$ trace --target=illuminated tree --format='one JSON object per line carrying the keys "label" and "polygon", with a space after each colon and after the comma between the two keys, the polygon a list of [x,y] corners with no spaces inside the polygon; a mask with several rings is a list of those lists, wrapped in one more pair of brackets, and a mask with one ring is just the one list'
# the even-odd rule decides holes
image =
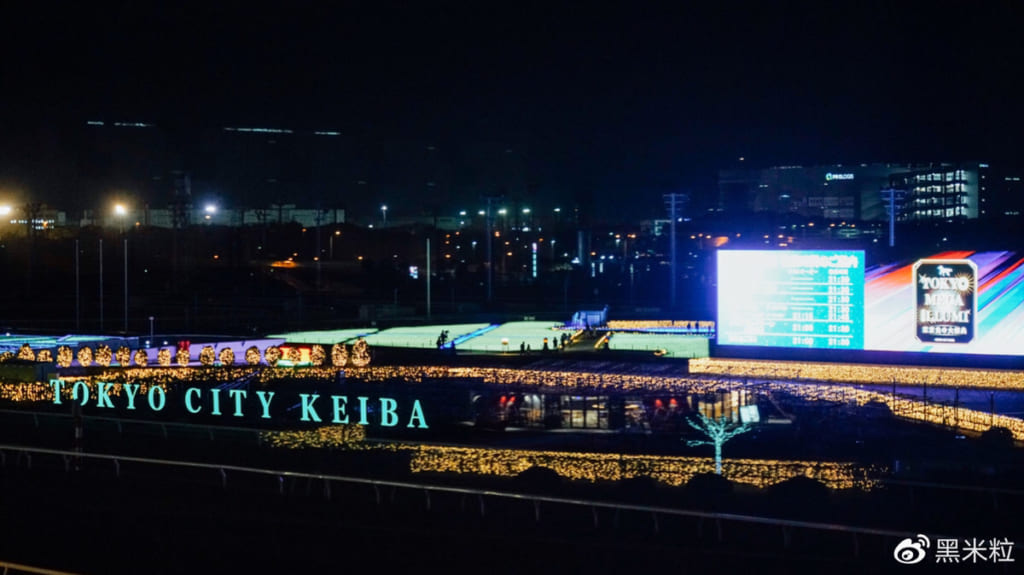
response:
{"label": "illuminated tree", "polygon": [[287,354],[287,358],[291,363],[296,364],[301,361],[301,352],[298,348],[294,347],[289,347]]}
{"label": "illuminated tree", "polygon": [[314,345],[311,350],[310,355],[310,359],[313,365],[318,367],[323,365],[326,357],[326,353],[324,348],[320,345]]}
{"label": "illuminated tree", "polygon": [[364,367],[370,363],[369,347],[365,339],[359,338],[352,347],[351,359],[353,366],[360,367]]}
{"label": "illuminated tree", "polygon": [[39,352],[37,356],[37,361],[45,363],[53,362],[52,353],[50,349],[44,349]]}
{"label": "illuminated tree", "polygon": [[16,357],[14,353],[6,351],[1,353],[0,354],[0,363],[2,363],[7,361],[15,357]]}
{"label": "illuminated tree", "polygon": [[281,353],[280,349],[276,346],[271,345],[267,347],[264,353],[265,359],[268,365],[275,366],[281,357]]}
{"label": "illuminated tree", "polygon": [[17,356],[18,359],[30,361],[35,361],[35,353],[27,343],[25,343],[20,346]]}
{"label": "illuminated tree", "polygon": [[190,363],[190,354],[188,350],[180,347],[176,353],[175,358],[177,364],[181,367],[188,367]]}
{"label": "illuminated tree", "polygon": [[169,367],[171,364],[171,354],[169,348],[163,348],[158,351],[157,360],[159,366],[165,367]]}
{"label": "illuminated tree", "polygon": [[688,425],[708,436],[708,440],[688,440],[687,445],[692,447],[702,445],[713,445],[715,449],[715,473],[721,476],[722,462],[722,447],[725,442],[734,437],[753,429],[748,424],[734,422],[725,417],[714,419],[708,417],[702,413],[697,413],[697,422],[687,418]]}
{"label": "illuminated tree", "polygon": [[131,352],[129,348],[125,346],[120,346],[117,350],[115,354],[116,361],[123,367],[129,367],[131,360]]}
{"label": "illuminated tree", "polygon": [[200,363],[204,366],[210,366],[214,364],[215,358],[215,352],[213,346],[204,346],[201,351],[199,355],[199,359]]}
{"label": "illuminated tree", "polygon": [[106,345],[99,345],[95,354],[94,361],[99,365],[103,367],[109,367],[113,358],[113,353],[110,347]]}
{"label": "illuminated tree", "polygon": [[148,355],[144,349],[140,349],[135,352],[134,356],[134,360],[137,365],[141,367],[144,367],[148,365]]}
{"label": "illuminated tree", "polygon": [[346,346],[342,343],[337,343],[332,346],[331,355],[332,364],[336,367],[344,367],[348,360],[348,352]]}
{"label": "illuminated tree", "polygon": [[233,349],[229,347],[225,347],[220,351],[219,356],[219,360],[222,365],[231,366],[235,361],[235,355]]}
{"label": "illuminated tree", "polygon": [[57,360],[58,366],[64,368],[70,367],[73,360],[73,353],[69,346],[58,346]]}
{"label": "illuminated tree", "polygon": [[260,363],[261,358],[259,350],[256,346],[251,346],[246,350],[245,354],[245,358],[246,362],[250,365],[256,365]]}
{"label": "illuminated tree", "polygon": [[79,349],[77,353],[77,357],[79,364],[83,367],[88,367],[92,364],[93,360],[93,353],[91,347],[86,346]]}

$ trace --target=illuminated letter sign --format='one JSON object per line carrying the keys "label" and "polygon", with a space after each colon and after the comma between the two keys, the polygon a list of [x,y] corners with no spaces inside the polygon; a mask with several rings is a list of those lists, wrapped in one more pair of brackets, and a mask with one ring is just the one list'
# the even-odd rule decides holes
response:
{"label": "illuminated letter sign", "polygon": [[916,300],[916,336],[921,342],[936,343],[968,343],[973,340],[975,333],[976,297],[977,289],[977,267],[971,260],[921,260],[914,264],[914,277]]}
{"label": "illuminated letter sign", "polygon": [[852,173],[833,173],[829,172],[831,173],[826,173],[825,181],[848,180],[853,180],[856,176]]}

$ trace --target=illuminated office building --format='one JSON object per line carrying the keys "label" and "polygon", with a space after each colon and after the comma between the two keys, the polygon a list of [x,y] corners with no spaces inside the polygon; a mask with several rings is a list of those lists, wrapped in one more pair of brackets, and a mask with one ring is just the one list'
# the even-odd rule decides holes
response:
{"label": "illuminated office building", "polygon": [[903,201],[898,217],[902,220],[947,219],[973,219],[992,215],[986,207],[999,190],[993,186],[988,163],[967,162],[963,163],[905,164],[840,164],[824,166],[782,166],[756,170],[723,170],[719,172],[719,201],[721,209],[798,215],[804,217],[831,220],[880,221],[888,218],[887,203],[883,190],[895,189]]}

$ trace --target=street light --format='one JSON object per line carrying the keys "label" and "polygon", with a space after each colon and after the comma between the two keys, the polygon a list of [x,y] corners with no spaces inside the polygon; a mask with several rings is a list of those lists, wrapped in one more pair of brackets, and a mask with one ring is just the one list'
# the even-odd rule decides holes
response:
{"label": "street light", "polygon": [[381,206],[382,216],[382,227],[386,227],[386,223],[387,213],[388,208],[386,204]]}
{"label": "street light", "polygon": [[120,221],[120,228],[123,236],[124,262],[124,333],[127,334],[128,330],[128,242],[127,235],[124,234],[124,220],[128,212],[127,208],[122,204],[119,203],[114,206],[114,211]]}
{"label": "street light", "polygon": [[204,208],[205,214],[204,219],[208,221],[212,219],[212,218],[217,212],[217,206],[214,204],[207,204]]}
{"label": "street light", "polygon": [[333,234],[329,238],[329,259],[334,260],[333,251],[334,238],[340,236],[341,234],[340,230],[335,230]]}

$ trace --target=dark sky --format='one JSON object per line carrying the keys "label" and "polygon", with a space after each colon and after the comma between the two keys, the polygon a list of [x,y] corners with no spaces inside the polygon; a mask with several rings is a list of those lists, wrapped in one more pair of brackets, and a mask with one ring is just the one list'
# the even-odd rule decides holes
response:
{"label": "dark sky", "polygon": [[[718,168],[734,167],[741,155],[749,166],[879,161],[980,160],[1022,165],[1018,142],[1024,132],[1021,13],[1017,2],[906,3],[865,1],[839,9],[832,3],[667,3],[671,7],[631,3],[474,3],[472,9],[459,4],[368,2],[252,7],[264,3],[237,3],[228,8],[169,3],[130,2],[42,8],[4,6],[1,31],[0,128],[4,131],[0,170],[11,165],[22,140],[40,125],[76,124],[91,118],[155,122],[171,132],[189,133],[208,126],[249,125],[338,130],[361,140],[421,140],[448,147],[488,141],[524,150],[529,180],[556,196],[595,198],[607,213],[658,211],[662,192],[687,191],[700,195],[713,189]],[[613,198],[629,198],[619,208]]]}

